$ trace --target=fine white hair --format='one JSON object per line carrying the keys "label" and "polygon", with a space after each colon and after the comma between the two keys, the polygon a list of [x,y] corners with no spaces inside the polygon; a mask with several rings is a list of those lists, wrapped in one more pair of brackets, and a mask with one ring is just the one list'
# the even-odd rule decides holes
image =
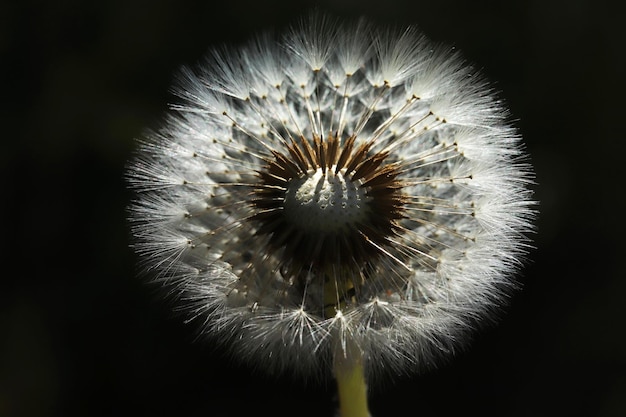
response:
{"label": "fine white hair", "polygon": [[[180,70],[176,92],[181,100],[173,108],[160,129],[146,133],[126,174],[136,197],[129,210],[135,247],[143,266],[212,341],[229,346],[236,356],[267,370],[312,375],[329,370],[334,356],[350,343],[362,351],[367,376],[410,372],[433,364],[462,345],[480,322],[492,317],[516,285],[514,277],[523,261],[534,214],[531,191],[532,171],[506,109],[488,82],[454,50],[433,44],[414,27],[398,30],[380,28],[363,20],[344,24],[326,16],[314,15],[281,36],[264,34],[237,48],[216,48],[198,68]],[[340,297],[330,315],[320,275],[339,277],[344,264],[301,268],[295,278],[284,272],[290,241],[276,243],[267,223],[259,222],[259,173],[267,169],[268,161],[297,153],[295,142],[306,141],[314,147],[314,138],[336,137],[340,147],[353,137],[355,147],[368,144],[367,155],[381,155],[382,166],[392,167],[399,188],[391,190],[401,199],[400,215],[389,221],[394,230],[376,240],[368,236],[368,224],[359,230],[375,255],[356,268],[354,259],[345,259],[348,270],[359,275],[358,293]],[[277,201],[271,210],[285,209]],[[336,284],[337,291],[348,290]]]}

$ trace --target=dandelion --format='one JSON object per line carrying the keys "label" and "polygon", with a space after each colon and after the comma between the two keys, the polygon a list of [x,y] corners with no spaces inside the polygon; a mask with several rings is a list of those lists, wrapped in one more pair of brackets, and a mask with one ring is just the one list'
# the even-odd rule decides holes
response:
{"label": "dandelion", "polygon": [[530,186],[532,176],[515,129],[489,84],[454,51],[433,45],[414,28],[399,30],[378,28],[366,22],[340,23],[318,14],[280,37],[265,34],[236,49],[216,49],[199,69],[182,69],[176,91],[181,98],[160,130],[148,132],[127,172],[138,199],[130,206],[134,246],[144,265],[213,342],[226,344],[236,356],[270,372],[285,372],[307,376],[332,373],[337,381],[342,416],[367,416],[366,383],[380,376],[401,374],[428,367],[460,347],[477,324],[493,315],[512,286],[526,248],[533,215]]}

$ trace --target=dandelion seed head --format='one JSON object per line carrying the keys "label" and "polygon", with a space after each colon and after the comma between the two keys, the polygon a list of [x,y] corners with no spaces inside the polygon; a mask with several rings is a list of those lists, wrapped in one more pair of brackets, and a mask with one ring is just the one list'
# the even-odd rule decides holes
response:
{"label": "dandelion seed head", "polygon": [[147,133],[128,169],[128,180],[138,197],[130,209],[134,246],[144,266],[210,339],[228,346],[237,356],[267,370],[312,375],[329,369],[335,355],[346,355],[353,345],[363,353],[367,375],[404,373],[430,366],[461,347],[478,322],[492,315],[504,299],[523,260],[534,215],[531,193],[532,173],[520,145],[520,137],[508,121],[507,112],[486,81],[454,51],[433,45],[414,28],[397,31],[377,28],[365,21],[343,23],[316,16],[295,27],[282,38],[265,34],[240,47],[214,50],[199,68],[181,70],[175,92],[180,98],[161,128]]}

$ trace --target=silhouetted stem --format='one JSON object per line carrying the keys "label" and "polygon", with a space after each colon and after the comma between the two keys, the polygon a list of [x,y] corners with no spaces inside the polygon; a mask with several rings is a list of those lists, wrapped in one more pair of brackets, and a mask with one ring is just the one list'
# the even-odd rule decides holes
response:
{"label": "silhouetted stem", "polygon": [[367,401],[367,388],[364,374],[362,353],[359,348],[355,346],[348,346],[345,351],[340,348],[335,356],[334,372],[337,385],[339,399],[340,417],[370,417]]}

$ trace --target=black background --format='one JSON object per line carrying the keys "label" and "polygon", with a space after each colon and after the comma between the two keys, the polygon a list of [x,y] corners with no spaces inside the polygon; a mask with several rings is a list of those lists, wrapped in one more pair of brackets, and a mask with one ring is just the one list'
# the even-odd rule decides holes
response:
{"label": "black background", "polygon": [[623,51],[626,39],[620,14],[608,1],[454,1],[350,0],[311,2],[245,0],[219,3],[208,2],[116,0],[110,1],[3,2],[0,6],[1,137],[3,265],[0,313],[0,416],[241,416],[245,415],[332,416],[334,411],[332,384],[304,383],[286,378],[268,378],[232,363],[226,356],[195,340],[193,330],[173,317],[168,306],[135,277],[135,259],[128,247],[125,207],[130,199],[122,178],[124,167],[144,126],[155,126],[172,97],[167,94],[174,72],[180,65],[196,63],[212,44],[241,42],[260,29],[284,26],[315,4],[340,16],[367,16],[382,23],[417,24],[431,39],[455,45],[495,82],[515,115],[536,169],[541,213],[534,250],[522,277],[525,289],[513,297],[500,324],[479,334],[469,349],[435,371],[371,389],[371,408],[374,416],[626,416],[626,294],[623,160],[626,148],[623,128],[626,66]]}

